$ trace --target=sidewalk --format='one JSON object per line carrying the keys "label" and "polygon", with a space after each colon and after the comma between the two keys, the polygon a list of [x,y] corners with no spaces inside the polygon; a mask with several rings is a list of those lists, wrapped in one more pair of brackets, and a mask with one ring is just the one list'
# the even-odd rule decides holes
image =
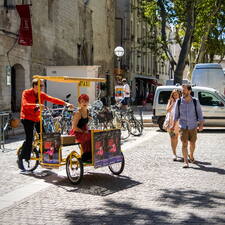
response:
{"label": "sidewalk", "polygon": [[[0,196],[1,204],[7,202],[1,210],[0,225],[19,225],[24,224],[35,225],[40,224],[53,225],[69,225],[73,224],[88,225],[97,225],[101,224],[114,225],[123,224],[127,225],[160,224],[169,224],[178,225],[182,224],[203,225],[225,224],[224,206],[225,202],[225,170],[224,157],[220,157],[224,154],[224,136],[225,130],[221,131],[217,130],[211,131],[207,130],[199,134],[196,152],[196,164],[191,163],[189,169],[182,169],[183,162],[172,160],[169,137],[167,133],[159,131],[155,128],[145,129],[142,136],[129,138],[122,146],[125,159],[125,167],[123,173],[119,176],[112,175],[107,167],[97,169],[85,167],[85,173],[82,182],[78,185],[71,185],[67,179],[65,167],[60,168],[62,171],[41,169],[30,175],[20,174],[17,168],[15,151],[2,153],[0,159],[1,178],[0,189]],[[181,156],[181,142],[178,146],[178,156]],[[6,146],[13,149],[16,144],[12,144]]]}
{"label": "sidewalk", "polygon": [[141,120],[141,116],[140,115],[142,114],[143,123],[144,127],[158,127],[158,125],[157,124],[153,124],[152,122],[152,118],[153,114],[152,110],[145,110],[145,108],[141,107],[139,107],[135,109],[134,113],[135,117],[139,120]]}

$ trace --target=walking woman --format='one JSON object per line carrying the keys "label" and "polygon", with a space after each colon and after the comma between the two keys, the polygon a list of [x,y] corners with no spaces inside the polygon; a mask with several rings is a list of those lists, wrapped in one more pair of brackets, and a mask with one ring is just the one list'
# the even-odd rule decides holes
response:
{"label": "walking woman", "polygon": [[76,112],[73,118],[72,125],[72,129],[70,133],[70,135],[75,135],[75,137],[76,141],[80,143],[82,147],[83,151],[82,160],[87,162],[91,161],[91,155],[92,157],[91,148],[91,134],[89,130],[88,132],[88,127],[87,125],[89,120],[88,109],[87,109],[89,101],[89,96],[85,94],[79,95],[78,102],[80,106],[79,110]]}
{"label": "walking woman", "polygon": [[175,105],[176,101],[181,97],[181,94],[179,90],[178,89],[174,89],[172,92],[168,101],[167,107],[166,109],[169,114],[169,127],[167,131],[169,132],[170,137],[171,141],[171,145],[173,153],[173,161],[177,161],[177,155],[176,150],[178,142],[179,129],[179,125],[177,121],[174,127],[174,130],[170,130],[170,128],[172,128],[174,124]]}

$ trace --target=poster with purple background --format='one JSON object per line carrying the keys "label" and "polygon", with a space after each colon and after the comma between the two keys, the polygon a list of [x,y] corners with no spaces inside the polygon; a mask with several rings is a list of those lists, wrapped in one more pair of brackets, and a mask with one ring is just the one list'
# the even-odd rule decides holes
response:
{"label": "poster with purple background", "polygon": [[120,139],[121,133],[120,129],[114,129],[116,130],[111,130],[96,132],[93,133],[94,137],[93,139],[94,143],[93,142],[94,148],[94,167],[96,168],[111,165],[109,164],[117,163],[122,161],[121,148],[120,144],[121,138]]}

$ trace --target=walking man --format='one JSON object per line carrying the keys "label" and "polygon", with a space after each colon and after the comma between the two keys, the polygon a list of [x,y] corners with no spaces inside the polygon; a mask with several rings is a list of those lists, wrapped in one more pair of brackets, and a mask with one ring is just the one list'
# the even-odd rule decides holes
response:
{"label": "walking man", "polygon": [[[174,125],[179,119],[180,132],[180,136],[182,143],[182,151],[184,160],[184,164],[183,168],[187,168],[189,167],[188,156],[191,163],[195,162],[194,161],[194,157],[195,145],[197,138],[197,129],[202,132],[203,128],[203,124],[204,122],[201,107],[199,101],[191,96],[191,92],[192,90],[191,85],[185,84],[186,85],[182,85],[182,96],[179,101],[178,99],[176,102],[175,109],[174,121]],[[188,155],[188,141],[190,144],[190,155]],[[174,127],[171,129],[174,129],[175,125]]]}
{"label": "walking man", "polygon": [[[57,98],[52,97],[41,91],[40,94],[41,103],[39,105],[38,100],[38,81],[37,79],[33,79],[32,84],[32,88],[24,90],[22,94],[21,109],[21,111],[20,115],[21,121],[24,127],[26,138],[25,142],[24,142],[21,154],[19,158],[18,165],[21,170],[25,170],[23,166],[22,161],[23,159],[27,161],[27,163],[30,159],[32,148],[33,136],[33,134],[34,126],[39,134],[40,131],[40,107],[44,107],[44,105],[43,105],[45,101],[49,101],[55,104],[64,105],[68,105],[66,106],[70,107],[74,106],[64,101]],[[44,86],[44,82],[42,79],[40,86],[42,90]]]}
{"label": "walking man", "polygon": [[123,85],[123,100],[121,102],[125,109],[127,109],[130,101],[130,86],[128,84],[126,79],[124,78],[122,79]]}

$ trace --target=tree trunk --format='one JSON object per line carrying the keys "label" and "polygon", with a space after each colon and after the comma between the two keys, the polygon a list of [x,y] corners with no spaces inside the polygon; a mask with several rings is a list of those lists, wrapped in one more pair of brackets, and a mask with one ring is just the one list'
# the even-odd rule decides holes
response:
{"label": "tree trunk", "polygon": [[188,0],[186,3],[188,4],[186,5],[187,11],[187,21],[186,30],[180,53],[177,66],[174,75],[174,84],[179,83],[181,84],[182,82],[183,76],[183,72],[185,68],[185,62],[187,58],[189,51],[191,43],[192,34],[194,29],[194,3],[192,0]]}
{"label": "tree trunk", "polygon": [[197,56],[195,60],[195,64],[199,63],[203,63],[204,59],[204,57],[206,50],[206,42],[208,38],[209,32],[212,26],[211,19],[210,21],[207,25],[207,31],[204,33],[200,46]]}

